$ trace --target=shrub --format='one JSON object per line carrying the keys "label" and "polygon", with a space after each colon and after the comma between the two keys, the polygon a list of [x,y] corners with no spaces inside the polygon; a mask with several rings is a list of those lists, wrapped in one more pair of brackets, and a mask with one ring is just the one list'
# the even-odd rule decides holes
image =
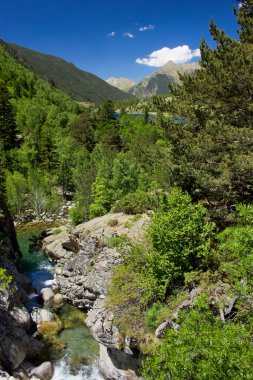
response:
{"label": "shrub", "polygon": [[210,380],[217,379],[215,380],[249,379],[253,378],[253,370],[251,365],[253,358],[253,347],[251,343],[251,335],[244,325],[235,323],[231,321],[224,324],[221,320],[214,317],[208,307],[208,300],[204,297],[199,297],[193,310],[182,312],[180,320],[180,328],[177,333],[173,329],[169,329],[163,342],[143,363],[143,377],[147,380],[155,379],[160,380],[166,380],[170,379],[179,380],[183,379]]}
{"label": "shrub", "polygon": [[117,219],[111,219],[108,221],[108,225],[111,227],[114,227],[118,225],[119,224]]}
{"label": "shrub", "polygon": [[2,290],[6,288],[10,283],[12,280],[12,276],[8,275],[7,270],[1,267],[0,268],[0,290]]}
{"label": "shrub", "polygon": [[211,261],[212,257],[212,243],[215,225],[209,221],[206,209],[200,203],[193,204],[189,195],[184,193],[181,190],[175,189],[171,193],[168,202],[168,211],[157,212],[153,215],[149,233],[154,249],[150,259],[150,263],[153,273],[159,284],[159,296],[162,300],[166,294],[167,289],[175,282],[183,282],[183,273],[194,270],[207,268]]}
{"label": "shrub", "polygon": [[144,319],[146,325],[149,329],[154,330],[155,330],[157,326],[157,322],[159,314],[163,308],[163,305],[159,303],[153,303],[151,307],[146,311]]}
{"label": "shrub", "polygon": [[84,201],[82,196],[78,195],[75,200],[74,206],[70,209],[68,215],[72,224],[75,225],[79,224],[87,220],[88,218],[88,213],[87,206]]}
{"label": "shrub", "polygon": [[136,192],[128,194],[121,199],[117,201],[113,207],[112,212],[123,212],[127,214],[141,214],[147,212],[148,210],[165,209],[166,207],[168,194],[164,192],[156,191],[151,192],[147,192],[140,190],[136,191]]}

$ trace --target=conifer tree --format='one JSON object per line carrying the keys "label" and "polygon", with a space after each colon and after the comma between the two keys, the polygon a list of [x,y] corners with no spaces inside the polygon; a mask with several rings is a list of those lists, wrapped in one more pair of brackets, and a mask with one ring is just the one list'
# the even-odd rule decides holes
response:
{"label": "conifer tree", "polygon": [[9,150],[15,146],[16,138],[16,127],[10,102],[10,98],[8,92],[4,86],[0,83],[0,139],[3,144],[4,150]]}

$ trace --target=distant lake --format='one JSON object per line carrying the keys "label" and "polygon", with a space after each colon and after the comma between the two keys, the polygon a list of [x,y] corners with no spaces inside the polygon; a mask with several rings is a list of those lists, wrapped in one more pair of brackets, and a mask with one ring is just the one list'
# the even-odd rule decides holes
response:
{"label": "distant lake", "polygon": [[[142,117],[145,115],[142,113],[133,113],[131,114],[127,113],[127,116],[136,117]],[[154,120],[156,117],[157,116],[153,114],[149,114],[149,118]],[[120,113],[115,113],[116,118],[119,118],[120,117]]]}

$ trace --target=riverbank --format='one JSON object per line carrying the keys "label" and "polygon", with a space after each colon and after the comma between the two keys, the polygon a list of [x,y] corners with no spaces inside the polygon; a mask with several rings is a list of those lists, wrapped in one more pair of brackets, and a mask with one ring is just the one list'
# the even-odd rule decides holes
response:
{"label": "riverbank", "polygon": [[[84,313],[65,303],[60,306],[54,307],[51,302],[50,312],[56,314],[60,327],[58,332],[54,329],[55,324],[50,325],[50,321],[41,322],[38,328],[41,340],[44,342],[47,348],[46,359],[54,364],[54,373],[53,380],[63,380],[67,379],[86,380],[98,380],[103,378],[99,374],[97,362],[99,351],[99,346],[84,323],[86,316]],[[43,309],[48,310],[48,308],[41,304],[41,298],[40,294],[43,293],[43,289],[51,289],[53,280],[54,269],[52,264],[48,262],[42,251],[37,251],[32,253],[29,249],[29,245],[34,238],[39,235],[45,225],[41,224],[24,226],[18,233],[18,239],[23,255],[21,262],[26,274],[34,287],[35,292],[30,295],[27,307],[33,312],[35,307],[39,309],[43,306]]]}
{"label": "riverbank", "polygon": [[94,337],[100,343],[100,351],[99,368],[106,379],[115,380],[135,380],[140,379],[139,372],[142,358],[142,354],[129,338],[122,336],[114,322],[114,315],[106,305],[107,294],[112,274],[114,268],[121,263],[121,256],[116,247],[120,238],[128,238],[136,241],[143,238],[145,227],[149,220],[148,215],[128,215],[121,213],[104,215],[79,225],[69,231],[64,231],[56,235],[52,231],[43,241],[43,249],[49,257],[55,264],[54,286],[60,289],[64,299],[81,309],[88,311],[86,322]]}

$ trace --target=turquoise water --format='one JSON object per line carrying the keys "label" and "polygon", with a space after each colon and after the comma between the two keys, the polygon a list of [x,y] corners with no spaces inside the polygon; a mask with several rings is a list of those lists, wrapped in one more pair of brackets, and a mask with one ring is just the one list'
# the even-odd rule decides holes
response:
{"label": "turquoise water", "polygon": [[[48,359],[54,363],[55,369],[53,380],[102,380],[103,378],[99,373],[97,361],[99,353],[99,345],[93,338],[89,330],[84,324],[85,314],[69,304],[65,304],[58,312],[59,317],[63,323],[64,329],[55,338],[48,353]],[[29,252],[29,247],[32,238],[39,236],[41,232],[41,228],[35,227],[28,230],[21,231],[17,233],[18,240],[23,256],[21,263],[27,275],[35,288],[35,292],[30,295],[30,299],[27,306],[30,310],[34,307],[40,306],[37,295],[43,287],[50,287],[53,279],[53,273],[54,269],[47,259],[41,251],[33,253]]]}

